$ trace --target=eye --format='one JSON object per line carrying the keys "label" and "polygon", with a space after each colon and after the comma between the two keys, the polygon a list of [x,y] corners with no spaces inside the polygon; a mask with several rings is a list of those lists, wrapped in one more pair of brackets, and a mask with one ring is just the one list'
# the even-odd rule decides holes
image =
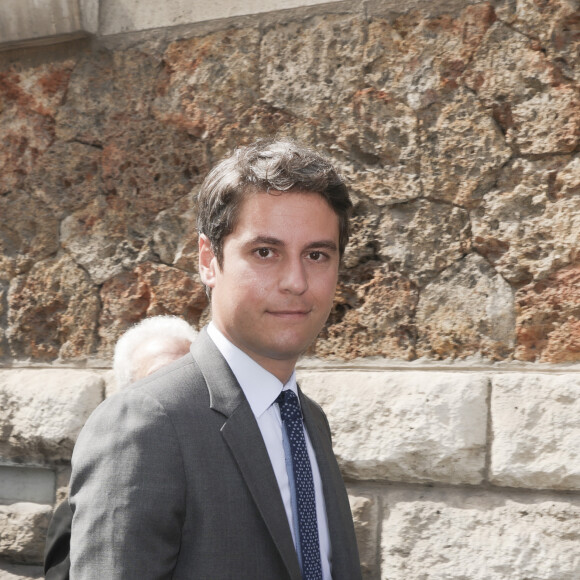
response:
{"label": "eye", "polygon": [[320,251],[313,251],[309,253],[309,258],[314,261],[320,261],[326,256]]}
{"label": "eye", "polygon": [[260,248],[256,250],[255,251],[259,257],[263,258],[267,258],[271,256],[272,253],[270,249],[268,248]]}

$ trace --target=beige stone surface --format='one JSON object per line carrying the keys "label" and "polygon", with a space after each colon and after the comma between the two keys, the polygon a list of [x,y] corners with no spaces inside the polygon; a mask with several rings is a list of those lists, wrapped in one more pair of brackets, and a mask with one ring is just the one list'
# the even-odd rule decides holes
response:
{"label": "beige stone surface", "polygon": [[83,32],[79,0],[51,0],[40,3],[30,0],[4,0],[0,9],[0,44],[16,44],[43,39],[50,37],[59,37],[66,38]]}
{"label": "beige stone surface", "polygon": [[578,10],[578,4],[573,0],[551,0],[547,2],[537,2],[533,0],[516,0],[500,3],[496,8],[498,17],[514,28],[527,36],[538,40],[550,60],[566,75],[578,81],[580,72],[578,57],[580,40],[578,33],[580,20]]}
{"label": "beige stone surface", "polygon": [[580,502],[577,496],[539,494],[535,496],[514,493],[498,494],[489,491],[462,489],[388,489],[384,495],[384,515],[381,544],[382,560],[380,577],[384,580],[500,580],[576,580],[580,575],[580,561],[577,548],[580,537]]}
{"label": "beige stone surface", "polygon": [[[385,92],[370,88],[357,91],[348,102],[332,111],[328,111],[323,101],[312,109],[318,120],[316,141],[322,142],[336,161],[338,170],[346,177],[354,195],[366,196],[379,206],[412,200],[421,196],[420,165],[420,139],[416,114],[410,107],[393,99]],[[323,119],[327,116],[333,116],[327,127]],[[324,110],[323,116],[315,110],[319,107]]]}
{"label": "beige stone surface", "polygon": [[374,238],[379,245],[377,253],[383,259],[395,270],[401,272],[419,287],[423,287],[445,269],[461,259],[471,249],[469,213],[455,205],[433,201],[419,200],[414,202],[391,206],[386,210],[378,228],[374,232]]}
{"label": "beige stone surface", "polygon": [[0,563],[0,580],[38,580],[44,577],[42,566],[37,566],[17,565]]}
{"label": "beige stone surface", "polygon": [[310,117],[319,128],[327,127],[333,118],[340,115],[359,89],[362,74],[361,65],[364,36],[364,24],[359,17],[328,15],[311,19],[305,22],[292,22],[275,26],[265,34],[262,40],[260,65],[263,99],[274,107],[286,110],[297,116]]}
{"label": "beige stone surface", "polygon": [[[24,187],[30,194],[37,210],[45,206],[51,209],[54,216],[61,220],[69,213],[81,209],[98,195],[102,182],[102,171],[101,167],[103,158],[101,149],[85,143],[57,141],[38,159],[24,181]],[[29,215],[34,216],[37,212],[30,212]],[[42,246],[46,244],[34,244]]]}
{"label": "beige stone surface", "polygon": [[468,6],[461,5],[457,10],[444,9],[442,15],[430,16],[428,11],[411,8],[390,19],[374,18],[369,22],[368,39],[365,45],[365,83],[410,106],[413,110],[420,110],[449,97],[459,88],[461,75],[473,57],[487,31],[496,18],[493,8],[486,2]]}
{"label": "beige stone surface", "polygon": [[117,198],[109,199],[103,196],[96,196],[86,206],[65,218],[61,224],[61,242],[63,247],[77,264],[89,274],[91,283],[100,285],[121,273],[135,262],[142,262],[152,259],[152,251],[148,244],[143,244],[141,239],[133,240],[127,231],[131,226],[126,217],[124,203]]}
{"label": "beige stone surface", "polygon": [[134,0],[126,0],[121,4],[113,0],[101,0],[102,17],[100,30],[103,35],[115,35],[120,33],[138,31],[161,27],[170,27],[178,25],[218,19],[225,19],[237,16],[257,14],[267,12],[325,3],[327,0],[247,0],[242,3],[225,0],[202,0],[193,4],[185,0],[174,0],[169,3],[162,5],[152,1]]}
{"label": "beige stone surface", "polygon": [[378,480],[477,484],[482,481],[485,462],[488,380],[485,376],[447,373],[397,372],[311,372],[301,371],[298,378],[303,389],[322,406],[327,414],[333,434],[334,450],[345,477],[361,480]]}
{"label": "beige stone surface", "polygon": [[462,358],[479,353],[485,357],[496,361],[513,356],[514,342],[515,314],[513,289],[500,275],[496,273],[482,257],[471,253],[461,261],[448,268],[421,292],[417,309],[416,321],[417,329],[417,355],[433,358]]}
{"label": "beige stone surface", "polygon": [[98,51],[94,57],[78,55],[78,59],[70,76],[66,96],[56,114],[55,136],[58,141],[81,143],[101,150],[108,141],[109,135],[118,136],[123,127],[132,122],[143,120],[149,116],[149,108],[154,96],[154,85],[152,81],[156,76],[156,59],[142,47],[137,48],[114,52],[103,49]]}
{"label": "beige stone surface", "polygon": [[154,219],[152,236],[153,240],[152,247],[154,252],[164,264],[177,267],[188,272],[196,273],[198,269],[198,236],[196,222],[197,214],[194,196],[196,192],[192,190],[190,194],[180,199],[171,207],[160,212]]}
{"label": "beige stone surface", "polygon": [[52,515],[52,505],[46,505],[22,502],[9,505],[0,505],[0,552],[4,557],[14,563],[25,564],[42,564],[46,532]]}
{"label": "beige stone surface", "polygon": [[[156,118],[163,122],[179,127],[195,138],[203,140],[220,133],[223,128],[238,124],[241,116],[247,108],[257,103],[258,91],[259,31],[251,28],[223,30],[203,37],[188,39],[170,44],[163,56],[163,74],[159,76],[152,111]],[[207,171],[201,169],[202,178]],[[217,158],[224,155],[224,150]]]}
{"label": "beige stone surface", "polygon": [[12,370],[0,370],[0,396],[2,411],[0,415],[0,432],[3,436],[0,442],[0,454],[5,458],[26,456],[29,460],[46,460],[50,461],[69,460],[75,440],[82,426],[95,407],[102,401],[104,393],[104,383],[100,375],[91,371],[50,369],[40,370],[14,369]]}
{"label": "beige stone surface", "polygon": [[[19,465],[17,464],[4,464],[5,459],[0,465],[0,504],[8,504],[22,502],[30,502],[44,504],[48,504],[54,502],[55,498],[56,480],[56,475],[55,470],[51,469]],[[2,431],[7,430],[3,420],[1,426]]]}
{"label": "beige stone surface", "polygon": [[542,489],[580,489],[580,427],[578,421],[580,410],[580,376],[575,374],[524,374],[517,373],[494,376],[492,382],[491,414],[493,437],[491,450],[490,481],[496,485]]}
{"label": "beige stone surface", "polygon": [[19,190],[0,197],[0,214],[3,218],[0,222],[0,279],[8,281],[17,275],[29,271],[37,261],[47,258],[56,253],[59,243],[59,224],[51,206],[43,201]]}

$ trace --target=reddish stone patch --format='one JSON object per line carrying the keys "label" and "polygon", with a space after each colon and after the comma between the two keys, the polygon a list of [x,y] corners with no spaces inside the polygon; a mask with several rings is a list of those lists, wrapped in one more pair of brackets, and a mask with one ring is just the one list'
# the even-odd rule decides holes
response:
{"label": "reddish stone patch", "polygon": [[57,358],[68,359],[80,359],[85,358],[94,352],[96,323],[99,305],[96,293],[83,270],[73,263],[71,259],[65,256],[57,260],[49,260],[37,263],[28,274],[21,276],[14,281],[8,299],[8,320],[10,329],[9,338],[12,355],[16,358],[27,357],[42,361],[49,361]]}
{"label": "reddish stone patch", "polygon": [[517,347],[516,358],[527,361],[537,361],[555,363],[580,361],[580,264],[558,271],[543,281],[530,284],[519,290],[516,296],[517,319],[516,326]]}
{"label": "reddish stone patch", "polygon": [[38,80],[39,84],[42,89],[44,94],[48,96],[53,96],[59,92],[64,94],[67,88],[72,72],[72,67],[62,69],[50,67],[49,71]]}
{"label": "reddish stone patch", "polygon": [[460,27],[463,43],[470,52],[474,51],[480,44],[484,36],[487,31],[497,19],[493,6],[488,3],[467,6],[457,24]]}
{"label": "reddish stone patch", "polygon": [[7,102],[19,102],[23,99],[24,94],[19,84],[20,80],[21,80],[19,75],[13,71],[9,71],[5,72],[0,72],[0,97]]}
{"label": "reddish stone patch", "polygon": [[387,271],[377,263],[369,263],[358,268],[339,283],[334,305],[327,325],[312,348],[312,353],[318,356],[331,357],[339,357],[347,360],[359,357],[379,356],[409,360],[414,358],[414,343],[416,335],[413,319],[418,297],[418,291],[410,281],[400,274]]}
{"label": "reddish stone patch", "polygon": [[153,120],[138,120],[120,124],[118,133],[111,136],[102,153],[102,172],[103,184],[106,192],[114,193],[131,204],[138,211],[153,216],[162,210],[166,209],[191,190],[193,185],[199,183],[209,170],[209,164],[205,145],[173,126]]}
{"label": "reddish stone patch", "polygon": [[178,269],[150,262],[137,265],[133,271],[124,273],[106,282],[101,289],[101,298],[103,306],[99,324],[102,341],[100,350],[103,355],[110,356],[116,341],[125,330],[143,318],[158,315],[173,315],[182,317],[191,324],[197,327],[203,312],[208,305],[208,301],[203,285],[188,274]]}

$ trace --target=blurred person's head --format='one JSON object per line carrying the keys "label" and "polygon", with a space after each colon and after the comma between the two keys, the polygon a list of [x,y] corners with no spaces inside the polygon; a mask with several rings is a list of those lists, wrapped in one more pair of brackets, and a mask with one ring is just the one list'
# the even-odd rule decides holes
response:
{"label": "blurred person's head", "polygon": [[118,341],[115,347],[113,362],[113,366],[118,388],[124,388],[136,381],[149,375],[165,365],[178,359],[188,353],[191,344],[197,335],[197,331],[181,318],[174,316],[157,316],[144,319],[125,332]]}

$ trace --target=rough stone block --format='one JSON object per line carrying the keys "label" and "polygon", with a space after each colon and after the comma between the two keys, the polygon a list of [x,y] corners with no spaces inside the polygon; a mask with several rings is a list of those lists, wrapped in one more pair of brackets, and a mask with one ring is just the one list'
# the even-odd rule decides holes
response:
{"label": "rough stone block", "polygon": [[383,580],[504,580],[575,580],[580,577],[580,560],[577,547],[580,540],[580,500],[576,497],[564,495],[495,494],[478,490],[438,489],[412,490],[392,489],[385,492],[381,547],[382,555],[381,576]]}
{"label": "rough stone block", "polygon": [[[27,74],[21,74],[15,69],[3,69],[0,90],[2,105],[0,112],[0,131],[2,135],[2,147],[0,151],[0,193],[4,195],[17,192],[32,191],[24,183],[26,175],[36,167],[40,158],[54,142],[54,118],[66,95],[70,76],[75,64],[74,58],[58,63],[52,62],[27,70]],[[10,279],[14,275],[7,266],[12,262],[18,271],[29,268],[33,262],[52,253],[47,246],[55,242],[51,240],[56,234],[50,235],[54,219],[47,203],[39,196],[34,205],[25,196],[22,202],[2,203],[1,212],[4,218],[0,223],[1,254],[0,263]],[[54,251],[59,247],[57,242]]]}
{"label": "rough stone block", "polygon": [[[498,126],[480,104],[475,97],[466,91],[458,91],[452,101],[434,104],[419,115],[424,131],[424,155],[422,159],[421,178],[425,192],[429,197],[470,208],[476,206],[484,193],[494,182],[502,165],[510,158],[511,152]],[[457,151],[461,151],[462,155],[456,155]]]}
{"label": "rough stone block", "polygon": [[520,286],[533,280],[543,280],[552,274],[576,261],[580,244],[580,161],[579,157],[560,156],[537,160],[515,159],[503,169],[495,187],[485,195],[482,204],[472,215],[473,240],[474,246],[508,282]]}
{"label": "rough stone block", "polygon": [[347,360],[367,356],[381,356],[392,358],[412,359],[414,354],[414,318],[418,297],[418,290],[406,277],[396,272],[390,272],[386,266],[379,266],[376,262],[363,264],[341,274],[331,315],[326,327],[322,331],[313,348],[315,354],[321,358],[332,357],[340,357]]}
{"label": "rough stone block", "polygon": [[578,33],[578,5],[568,0],[555,0],[545,3],[539,3],[533,0],[519,0],[515,2],[507,2],[496,6],[497,16],[503,21],[533,39],[538,39],[541,43],[543,52],[559,67],[566,76],[578,80],[580,76],[580,59],[578,59],[580,40]]}
{"label": "rough stone block", "polygon": [[52,506],[30,503],[17,503],[9,505],[0,505],[0,552],[3,557],[15,563],[32,564],[41,564],[43,556],[46,533],[52,514]]}
{"label": "rough stone block", "polygon": [[378,533],[378,519],[379,507],[377,498],[369,495],[353,492],[348,495],[354,522],[361,564],[361,571],[365,580],[370,580],[377,577],[378,573],[377,551]]}
{"label": "rough stone block", "polygon": [[32,358],[37,360],[72,359],[85,359],[93,351],[96,340],[95,329],[99,306],[97,291],[91,284],[86,272],[68,256],[63,255],[58,258],[37,262],[29,272],[13,279],[8,296],[8,318],[10,347],[15,358]]}
{"label": "rough stone block", "polygon": [[386,211],[378,229],[374,233],[380,242],[379,254],[399,271],[403,272],[409,279],[420,287],[424,287],[429,282],[436,278],[439,273],[461,259],[470,248],[469,231],[469,214],[464,210],[444,203],[421,200],[393,206]]}
{"label": "rough stone block", "polygon": [[500,360],[510,356],[514,347],[515,314],[514,307],[514,291],[506,281],[478,254],[470,254],[445,270],[421,292],[417,310],[416,322],[418,335],[417,344],[417,355],[435,358],[463,357],[480,354],[492,360]]}
{"label": "rough stone block", "polygon": [[28,461],[44,461],[69,460],[77,435],[92,411],[103,399],[104,382],[100,375],[94,372],[75,370],[59,370],[55,369],[37,370],[0,370],[0,398],[2,411],[0,415],[0,456],[7,458],[26,457]]}
{"label": "rough stone block", "polygon": [[580,106],[577,91],[572,83],[566,82],[560,69],[548,58],[536,41],[500,22],[495,22],[479,48],[464,78],[467,85],[476,92],[480,100],[504,129],[507,142],[523,154],[569,153],[575,150],[579,142]]}
{"label": "rough stone block", "polygon": [[571,373],[560,375],[518,373],[495,376],[492,381],[491,411],[493,430],[493,440],[491,453],[490,479],[493,484],[513,487],[567,489],[580,489],[580,425],[578,419],[580,415],[580,375]]}
{"label": "rough stone block", "polygon": [[299,374],[300,384],[308,394],[321,404],[327,414],[333,433],[335,452],[344,474],[357,480],[378,480],[461,483],[477,484],[482,481],[485,462],[488,380],[486,376],[438,372],[324,372],[304,371]]}

